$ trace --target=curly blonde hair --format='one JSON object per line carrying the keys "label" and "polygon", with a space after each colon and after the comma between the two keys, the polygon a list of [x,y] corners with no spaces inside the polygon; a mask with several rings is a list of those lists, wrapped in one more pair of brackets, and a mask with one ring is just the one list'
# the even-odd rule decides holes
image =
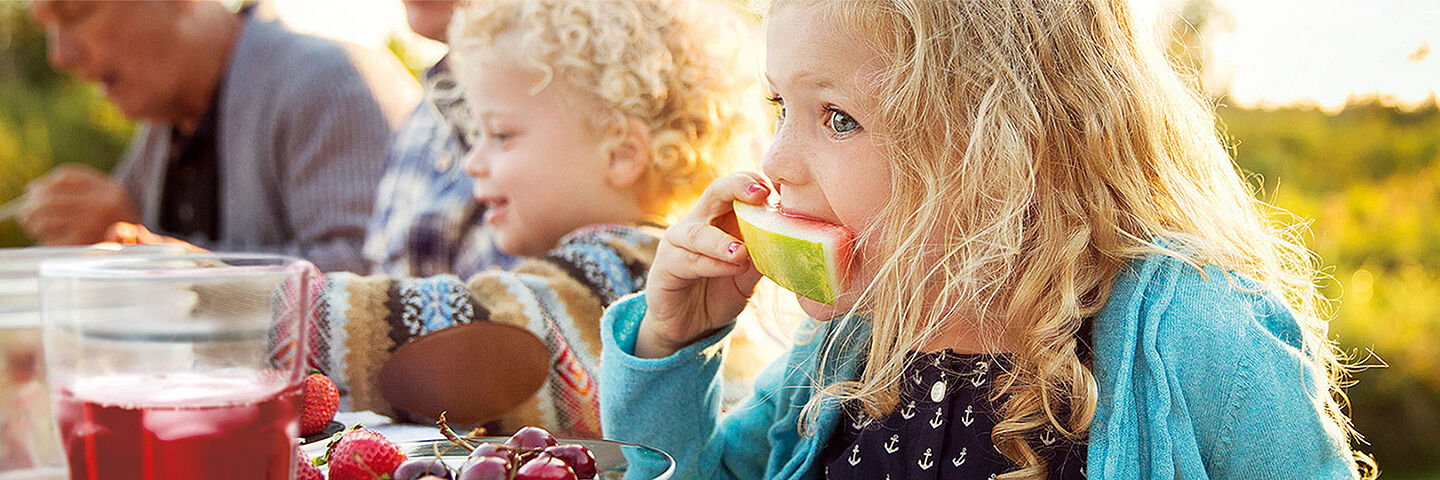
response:
{"label": "curly blonde hair", "polygon": [[1137,37],[1123,0],[852,0],[843,2],[810,2],[834,14],[892,60],[873,86],[882,93],[872,125],[892,166],[892,195],[879,216],[881,223],[860,234],[887,254],[863,296],[873,320],[862,378],[829,386],[805,408],[812,415],[829,397],[861,405],[868,415],[880,417],[894,410],[906,355],[937,338],[947,317],[966,316],[976,329],[983,324],[1004,326],[1004,335],[993,347],[1012,349],[1012,365],[992,394],[1002,402],[992,441],[1019,469],[1000,476],[1006,479],[1045,479],[1048,468],[1039,438],[1050,428],[1074,443],[1084,443],[1097,408],[1097,387],[1090,362],[1082,358],[1082,328],[1105,305],[1113,282],[1127,262],[1153,253],[1178,258],[1197,269],[1212,263],[1254,280],[1284,299],[1303,329],[1303,346],[1332,393],[1316,397],[1316,408],[1347,428],[1340,386],[1345,370],[1335,346],[1327,340],[1327,302],[1317,289],[1317,261],[1283,211],[1257,200],[1220,139],[1212,105],[1171,68],[1156,46]]}
{"label": "curly blonde hair", "polygon": [[722,5],[692,0],[544,0],[534,1],[488,0],[469,2],[455,13],[450,32],[458,72],[463,82],[465,68],[477,67],[467,60],[468,50],[489,47],[503,34],[517,32],[521,41],[515,58],[543,75],[535,91],[550,85],[560,85],[566,96],[592,113],[591,128],[613,146],[636,121],[648,134],[651,163],[640,187],[642,203],[663,222],[676,219],[713,180],[758,157],[762,97],[758,85],[757,48],[739,11]]}

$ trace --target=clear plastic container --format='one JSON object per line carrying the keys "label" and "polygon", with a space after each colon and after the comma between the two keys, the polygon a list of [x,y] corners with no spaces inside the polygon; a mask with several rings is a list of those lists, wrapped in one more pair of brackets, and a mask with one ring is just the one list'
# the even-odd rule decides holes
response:
{"label": "clear plastic container", "polygon": [[0,249],[0,480],[34,480],[67,478],[58,435],[51,413],[51,403],[45,380],[41,335],[41,321],[38,272],[39,265],[46,260],[108,255],[157,254],[183,254],[183,248],[175,246],[138,246],[99,245],[84,247],[47,247]]}

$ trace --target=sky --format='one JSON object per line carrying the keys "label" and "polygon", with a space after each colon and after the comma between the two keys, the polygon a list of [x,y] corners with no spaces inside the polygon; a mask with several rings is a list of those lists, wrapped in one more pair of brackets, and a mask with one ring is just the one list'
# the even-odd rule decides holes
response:
{"label": "sky", "polygon": [[[1332,110],[1340,108],[1351,96],[1378,96],[1395,105],[1414,105],[1440,91],[1440,0],[1213,0],[1229,18],[1222,30],[1212,31],[1214,74],[1229,86],[1230,103],[1244,107],[1272,107],[1302,104]],[[421,60],[434,60],[444,53],[444,47],[409,33],[400,0],[273,0],[281,15],[301,30],[380,47],[391,33],[399,34]],[[1173,15],[1182,0],[1132,0],[1134,15],[1144,24]]]}
{"label": "sky", "polygon": [[1433,0],[1216,0],[1228,12],[1233,22],[1231,31],[1217,33],[1213,46],[1218,61],[1229,78],[1229,91],[1234,102],[1247,106],[1281,105],[1306,101],[1328,108],[1339,107],[1350,95],[1379,95],[1401,105],[1419,103],[1440,89],[1440,51],[1425,53],[1440,47],[1440,2]]}

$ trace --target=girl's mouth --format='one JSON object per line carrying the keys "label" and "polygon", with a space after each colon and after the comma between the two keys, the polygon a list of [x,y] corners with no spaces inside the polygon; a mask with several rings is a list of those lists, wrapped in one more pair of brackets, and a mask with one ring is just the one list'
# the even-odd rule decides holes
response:
{"label": "girl's mouth", "polygon": [[810,214],[786,207],[783,202],[777,202],[773,205],[781,215],[812,221],[838,225],[840,223],[819,216]]}

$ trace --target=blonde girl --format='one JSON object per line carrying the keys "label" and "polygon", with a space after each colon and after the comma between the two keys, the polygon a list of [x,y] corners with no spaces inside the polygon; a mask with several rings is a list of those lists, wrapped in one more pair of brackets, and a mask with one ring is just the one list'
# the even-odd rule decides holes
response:
{"label": "blonde girl", "polygon": [[[1218,139],[1211,107],[1188,89],[1152,45],[1137,37],[1123,0],[793,0],[769,7],[766,74],[780,122],[759,174],[736,174],[713,183],[690,214],[666,232],[643,294],[619,301],[605,314],[602,418],[610,438],[658,446],[676,455],[680,478],[798,479],[803,478],[1353,478],[1359,474],[1347,441],[1348,423],[1336,400],[1340,363],[1326,335],[1312,254],[1254,198]],[[724,338],[759,278],[732,224],[732,200],[760,204],[770,198],[784,211],[851,228],[858,237],[849,291],[832,307],[800,299],[811,317],[790,354],[762,374],[749,401],[721,416],[714,407],[716,372]]]}

